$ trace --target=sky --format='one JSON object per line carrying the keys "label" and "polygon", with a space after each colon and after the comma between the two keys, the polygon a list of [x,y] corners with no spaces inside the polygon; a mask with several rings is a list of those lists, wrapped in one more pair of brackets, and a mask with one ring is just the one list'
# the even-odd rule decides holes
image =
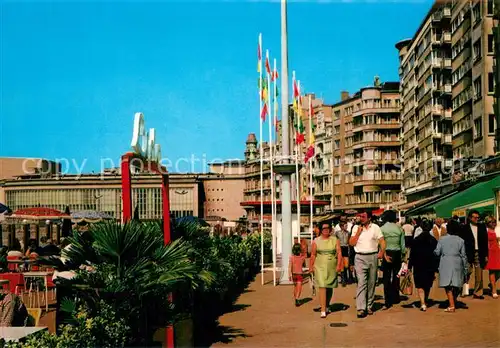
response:
{"label": "sky", "polygon": [[[0,1],[0,157],[39,157],[61,161],[65,172],[98,172],[102,166],[118,166],[120,156],[130,149],[135,112],[144,112],[146,129],[155,128],[157,140],[172,172],[206,171],[206,162],[242,158],[248,132],[259,133],[259,108],[256,71],[258,34],[262,33],[264,50],[269,48],[271,58],[276,58],[280,68],[280,2],[221,1],[187,2],[160,1],[145,3],[130,1],[79,1]],[[289,71],[295,70],[305,92],[311,92],[332,104],[339,100],[341,89],[353,92],[372,83],[376,74],[384,81],[398,81],[398,56],[395,43],[405,38],[412,37],[431,5],[431,0],[408,2],[331,2],[325,1],[290,2],[288,6]]]}

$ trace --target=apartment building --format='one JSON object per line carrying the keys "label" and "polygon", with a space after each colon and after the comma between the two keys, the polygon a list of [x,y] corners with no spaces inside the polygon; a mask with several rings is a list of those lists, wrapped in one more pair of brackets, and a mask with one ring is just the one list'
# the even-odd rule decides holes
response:
{"label": "apartment building", "polygon": [[341,92],[341,101],[332,106],[333,126],[333,181],[334,210],[350,210],[365,211],[388,207],[399,200],[401,189],[400,152],[401,152],[399,111],[400,107],[399,82],[380,83],[377,77],[373,86],[366,87],[352,95],[347,92]]}
{"label": "apartment building", "polygon": [[328,208],[333,209],[333,174],[333,137],[332,109],[330,105],[321,105],[315,109],[315,138],[316,142],[315,149],[315,156],[312,161],[313,175],[313,179],[314,199],[331,202]]}
{"label": "apartment building", "polygon": [[403,178],[402,185],[403,193],[409,201],[417,200],[431,195],[434,188],[444,183],[451,182],[453,158],[452,85],[452,59],[451,4],[447,2],[435,2],[417,30],[413,38],[404,40],[396,44],[399,54],[399,66],[401,105],[402,138],[403,142],[402,150],[403,160],[402,172]]}
{"label": "apartment building", "polygon": [[[453,128],[453,152],[455,159],[471,158],[476,159],[486,158],[495,154],[495,135],[497,127],[494,111],[494,97],[495,81],[494,70],[495,50],[493,29],[494,25],[494,0],[468,1],[451,1],[452,64],[452,88]],[[457,161],[456,165],[462,165],[462,161]]]}
{"label": "apartment building", "polygon": [[[243,193],[243,199],[240,204],[245,210],[247,214],[247,218],[251,226],[257,225],[260,217],[260,208],[255,208],[260,205],[261,196],[260,159],[260,149],[255,133],[250,133],[247,138],[246,142],[245,157],[245,170],[244,168],[245,183]],[[263,166],[263,201],[270,202],[272,197],[270,164],[269,160],[270,154],[270,148],[269,143],[263,142],[262,146],[264,159]],[[280,195],[279,178],[275,175],[275,190],[276,198],[279,199]],[[266,205],[266,213],[263,218],[270,223],[271,217],[270,211]]]}

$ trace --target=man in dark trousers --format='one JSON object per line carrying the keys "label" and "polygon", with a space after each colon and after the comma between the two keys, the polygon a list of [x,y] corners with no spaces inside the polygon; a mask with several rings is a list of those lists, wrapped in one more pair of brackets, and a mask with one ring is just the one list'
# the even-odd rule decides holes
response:
{"label": "man in dark trousers", "polygon": [[479,212],[475,210],[471,210],[468,215],[467,223],[462,227],[460,237],[464,240],[466,252],[469,264],[469,279],[473,271],[474,271],[475,282],[473,296],[474,299],[484,299],[483,292],[483,271],[488,259],[488,243],[487,230],[485,225],[479,222]]}

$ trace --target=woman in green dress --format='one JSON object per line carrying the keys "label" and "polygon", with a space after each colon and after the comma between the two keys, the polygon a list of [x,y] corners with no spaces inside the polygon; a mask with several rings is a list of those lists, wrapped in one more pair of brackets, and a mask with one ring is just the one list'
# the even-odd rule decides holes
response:
{"label": "woman in green dress", "polygon": [[343,266],[340,242],[334,235],[331,235],[331,226],[326,223],[322,225],[321,235],[315,239],[312,245],[312,248],[310,264],[310,273],[314,272],[315,281],[315,285],[319,290],[319,298],[321,309],[321,318],[326,318],[327,312],[327,305],[329,305],[333,294],[333,288],[338,287],[338,281],[337,272],[341,271]]}

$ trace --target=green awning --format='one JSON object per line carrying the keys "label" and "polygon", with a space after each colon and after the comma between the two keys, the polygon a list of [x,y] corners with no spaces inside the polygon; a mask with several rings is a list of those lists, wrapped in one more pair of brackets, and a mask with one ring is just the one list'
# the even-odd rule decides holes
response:
{"label": "green awning", "polygon": [[[500,175],[498,175],[487,181],[481,182],[451,196],[428,207],[438,217],[448,218],[452,216],[457,207],[464,207],[471,210],[475,205],[485,211],[487,207],[493,203],[495,198],[494,193],[494,188],[500,185]],[[488,202],[489,204],[482,205]]]}

